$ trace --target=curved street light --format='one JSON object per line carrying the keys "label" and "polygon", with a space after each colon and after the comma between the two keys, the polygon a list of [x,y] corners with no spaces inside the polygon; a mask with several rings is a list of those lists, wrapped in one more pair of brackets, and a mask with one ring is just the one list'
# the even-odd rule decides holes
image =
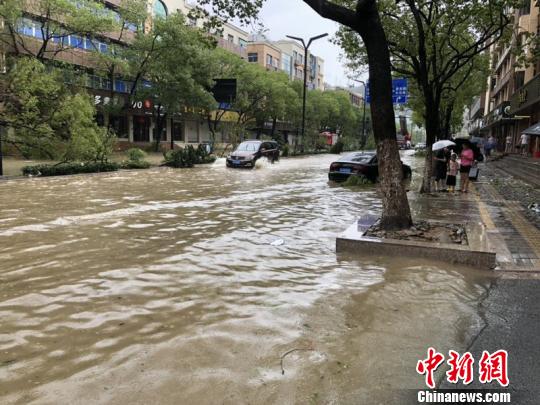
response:
{"label": "curved street light", "polygon": [[301,133],[302,141],[302,148],[303,150],[303,145],[305,133],[305,124],[306,102],[307,75],[307,66],[308,62],[307,57],[309,48],[312,43],[317,40],[325,37],[329,35],[328,32],[314,37],[311,37],[308,41],[307,46],[303,38],[289,35],[285,36],[289,38],[298,41],[303,45],[304,51],[304,81],[303,92],[302,115],[302,129]]}

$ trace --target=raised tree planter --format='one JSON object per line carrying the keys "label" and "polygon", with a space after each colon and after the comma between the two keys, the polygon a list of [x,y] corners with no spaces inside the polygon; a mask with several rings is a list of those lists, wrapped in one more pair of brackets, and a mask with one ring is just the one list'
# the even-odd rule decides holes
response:
{"label": "raised tree planter", "polygon": [[[372,217],[365,217],[360,219],[336,239],[336,249],[338,253],[352,253],[362,255],[389,256],[396,257],[400,256],[418,258],[423,258],[455,264],[460,264],[483,269],[494,269],[496,265],[496,253],[488,249],[485,230],[482,223],[468,223],[462,225],[465,235],[463,243],[445,243],[434,241],[422,241],[413,236],[409,239],[385,238],[369,236],[365,235],[375,224],[378,218]],[[456,225],[449,222],[430,220],[429,223],[440,228],[452,228]]]}

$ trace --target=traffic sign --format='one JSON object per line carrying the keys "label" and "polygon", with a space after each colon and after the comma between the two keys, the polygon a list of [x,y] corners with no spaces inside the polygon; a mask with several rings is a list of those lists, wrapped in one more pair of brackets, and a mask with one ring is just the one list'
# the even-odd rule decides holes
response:
{"label": "traffic sign", "polygon": [[[408,81],[404,77],[399,79],[392,79],[392,94],[393,104],[406,104],[408,100]],[[366,96],[366,101],[368,104],[371,103],[370,90],[369,81],[367,81],[365,92]]]}

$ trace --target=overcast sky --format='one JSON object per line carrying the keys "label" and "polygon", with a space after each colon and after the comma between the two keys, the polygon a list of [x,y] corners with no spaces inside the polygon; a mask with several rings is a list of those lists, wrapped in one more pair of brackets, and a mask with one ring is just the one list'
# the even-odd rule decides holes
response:
{"label": "overcast sky", "polygon": [[309,38],[327,32],[330,36],[314,42],[310,49],[312,53],[325,59],[325,81],[333,85],[347,86],[353,84],[347,78],[345,69],[340,61],[340,48],[336,45],[332,44],[328,39],[338,30],[338,25],[332,21],[322,18],[301,0],[266,0],[264,7],[260,16],[263,23],[268,31],[267,35],[270,40],[277,40],[285,38],[285,35],[291,35],[305,38]]}

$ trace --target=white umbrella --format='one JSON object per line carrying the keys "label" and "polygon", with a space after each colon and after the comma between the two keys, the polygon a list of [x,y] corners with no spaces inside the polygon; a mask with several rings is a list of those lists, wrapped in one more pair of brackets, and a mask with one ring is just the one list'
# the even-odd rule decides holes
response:
{"label": "white umbrella", "polygon": [[442,141],[435,142],[432,146],[432,150],[435,151],[440,150],[447,147],[457,145],[453,142],[448,140],[440,140]]}

